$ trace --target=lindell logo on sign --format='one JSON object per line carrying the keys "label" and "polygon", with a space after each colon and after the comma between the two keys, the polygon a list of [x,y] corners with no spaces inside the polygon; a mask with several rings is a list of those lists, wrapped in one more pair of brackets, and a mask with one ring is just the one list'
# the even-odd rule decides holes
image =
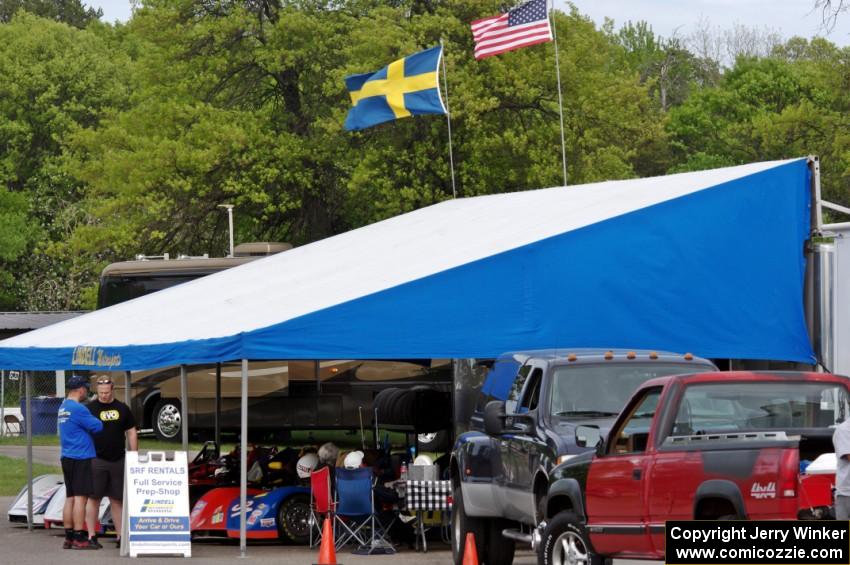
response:
{"label": "lindell logo on sign", "polygon": [[751,497],[755,499],[771,499],[776,497],[776,486],[775,482],[771,482],[764,485],[759,484],[761,483],[753,483],[751,490]]}

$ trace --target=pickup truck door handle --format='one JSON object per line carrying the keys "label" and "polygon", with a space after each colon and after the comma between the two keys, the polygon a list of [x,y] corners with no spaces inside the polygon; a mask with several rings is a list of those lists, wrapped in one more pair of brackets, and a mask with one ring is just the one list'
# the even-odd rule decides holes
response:
{"label": "pickup truck door handle", "polygon": [[636,468],[632,470],[632,478],[635,480],[640,480],[642,472],[640,468]]}

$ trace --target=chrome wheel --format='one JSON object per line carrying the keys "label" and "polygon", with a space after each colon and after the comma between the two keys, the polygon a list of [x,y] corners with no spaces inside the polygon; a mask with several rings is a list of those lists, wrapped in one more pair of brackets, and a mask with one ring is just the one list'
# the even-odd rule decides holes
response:
{"label": "chrome wheel", "polygon": [[589,552],[582,538],[574,532],[568,531],[560,535],[556,541],[553,549],[552,556],[553,565],[588,565],[590,560]]}
{"label": "chrome wheel", "polygon": [[162,406],[159,411],[157,417],[157,427],[162,436],[168,438],[172,438],[177,436],[181,429],[182,419],[179,408],[173,404],[169,403]]}

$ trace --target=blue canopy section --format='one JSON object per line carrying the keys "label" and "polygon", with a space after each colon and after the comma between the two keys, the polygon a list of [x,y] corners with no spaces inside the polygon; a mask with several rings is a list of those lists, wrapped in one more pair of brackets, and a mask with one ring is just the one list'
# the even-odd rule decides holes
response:
{"label": "blue canopy section", "polygon": [[405,351],[406,357],[494,357],[505,351],[562,347],[566,344],[584,347],[652,349],[694,353],[707,358],[779,359],[806,362],[814,360],[807,333],[802,299],[805,268],[804,245],[809,229],[809,173],[804,160],[769,171],[560,235],[253,333],[246,351],[248,358],[262,358],[283,347],[311,358],[324,356],[330,342],[340,358],[390,358]]}
{"label": "blue canopy section", "polygon": [[[704,357],[814,361],[804,318],[804,244],[809,236],[810,174],[806,159],[706,172],[451,201],[376,224],[0,343],[0,367],[32,369],[90,368],[126,370],[237,359],[385,359],[495,357],[504,351],[566,347],[600,347],[690,352]],[[727,179],[704,187],[705,179]]]}

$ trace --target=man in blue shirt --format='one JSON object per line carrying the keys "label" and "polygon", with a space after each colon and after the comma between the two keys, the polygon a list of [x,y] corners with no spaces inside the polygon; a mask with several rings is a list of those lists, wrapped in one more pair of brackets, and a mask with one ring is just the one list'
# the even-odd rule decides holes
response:
{"label": "man in blue shirt", "polygon": [[66,385],[67,397],[60,406],[57,417],[61,448],[61,460],[66,490],[66,499],[63,511],[63,518],[65,529],[64,549],[98,549],[97,545],[90,542],[85,525],[85,513],[87,498],[93,494],[93,480],[92,461],[96,455],[92,435],[99,432],[104,428],[102,422],[91,414],[81,403],[87,396],[89,384],[86,378],[76,375],[71,377]]}

